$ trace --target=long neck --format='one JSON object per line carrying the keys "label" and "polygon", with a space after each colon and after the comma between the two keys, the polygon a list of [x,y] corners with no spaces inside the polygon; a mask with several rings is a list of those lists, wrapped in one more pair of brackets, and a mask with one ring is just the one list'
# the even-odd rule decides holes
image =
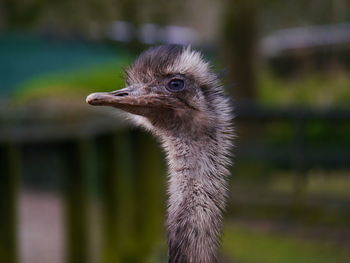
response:
{"label": "long neck", "polygon": [[225,166],[229,163],[228,154],[230,142],[229,138],[214,131],[213,133],[195,138],[179,138],[173,137],[164,139],[164,147],[167,153],[170,174],[169,178],[168,193],[169,194],[167,223],[169,254],[169,263],[212,263],[217,262],[216,258],[221,227],[222,212],[225,206],[227,192],[226,177],[228,172]]}

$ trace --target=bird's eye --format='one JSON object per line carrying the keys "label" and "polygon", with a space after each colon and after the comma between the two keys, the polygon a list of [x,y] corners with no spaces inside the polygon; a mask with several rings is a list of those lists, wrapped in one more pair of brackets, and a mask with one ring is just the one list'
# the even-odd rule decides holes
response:
{"label": "bird's eye", "polygon": [[168,90],[176,92],[176,91],[180,91],[184,89],[185,85],[184,81],[181,79],[174,79],[170,81],[167,86]]}

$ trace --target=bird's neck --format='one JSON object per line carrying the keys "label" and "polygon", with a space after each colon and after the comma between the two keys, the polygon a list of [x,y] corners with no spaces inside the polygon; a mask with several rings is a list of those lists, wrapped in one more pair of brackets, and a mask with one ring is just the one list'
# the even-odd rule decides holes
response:
{"label": "bird's neck", "polygon": [[187,138],[168,137],[164,139],[164,147],[166,151],[169,167],[169,179],[168,192],[169,196],[167,224],[169,252],[169,263],[212,263],[216,262],[216,257],[219,241],[219,235],[221,231],[221,224],[222,212],[225,206],[227,192],[226,179],[228,172],[225,167],[228,162],[228,154],[230,142],[223,134],[214,131],[208,135],[203,134],[195,138]]}

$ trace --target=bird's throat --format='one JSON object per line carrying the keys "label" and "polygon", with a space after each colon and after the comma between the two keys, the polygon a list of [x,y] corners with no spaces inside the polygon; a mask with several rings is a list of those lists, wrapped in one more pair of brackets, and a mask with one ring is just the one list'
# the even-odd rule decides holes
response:
{"label": "bird's throat", "polygon": [[219,241],[219,235],[221,231],[221,220],[227,194],[226,179],[227,172],[224,162],[226,153],[221,152],[219,147],[220,139],[214,136],[204,136],[195,140],[188,140],[173,138],[166,138],[164,144],[167,154],[169,169],[169,180],[168,191],[169,195],[167,224],[169,253],[169,263],[215,263]]}

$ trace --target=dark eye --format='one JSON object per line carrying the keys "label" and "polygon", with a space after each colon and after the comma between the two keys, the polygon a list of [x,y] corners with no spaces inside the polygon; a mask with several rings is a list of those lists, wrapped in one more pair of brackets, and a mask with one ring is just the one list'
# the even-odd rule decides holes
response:
{"label": "dark eye", "polygon": [[180,79],[174,79],[170,81],[167,86],[170,91],[180,91],[184,89],[185,85],[184,81]]}

